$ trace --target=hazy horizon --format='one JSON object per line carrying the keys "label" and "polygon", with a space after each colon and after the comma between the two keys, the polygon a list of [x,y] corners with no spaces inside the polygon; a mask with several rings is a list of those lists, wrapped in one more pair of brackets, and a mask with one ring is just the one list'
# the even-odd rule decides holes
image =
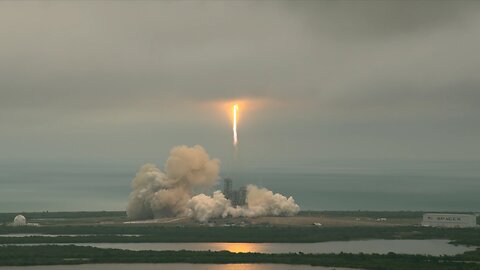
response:
{"label": "hazy horizon", "polygon": [[[480,189],[480,93],[480,2],[467,1],[93,1],[0,1],[0,160],[0,211],[25,211],[29,209],[118,210],[127,204],[130,182],[141,165],[152,162],[162,168],[172,147],[202,145],[211,156],[221,160],[220,176],[241,175],[239,183],[251,182],[293,196],[303,210],[334,210],[376,206],[367,199],[377,194],[384,199],[393,198],[389,207],[419,209],[441,207],[479,211],[480,200],[471,191]],[[235,159],[232,143],[232,104],[239,104],[238,147]],[[324,197],[315,199],[312,188]],[[342,196],[348,196],[350,201],[340,203]],[[336,180],[327,175],[347,177]]]}
{"label": "hazy horizon", "polygon": [[[235,188],[248,184],[254,184],[295,198],[302,210],[369,210],[384,211],[388,210],[435,211],[480,211],[477,192],[480,187],[480,170],[475,163],[460,163],[445,169],[443,164],[406,164],[402,167],[387,165],[382,166],[377,162],[344,166],[340,164],[320,167],[318,171],[303,171],[273,170],[266,168],[251,168],[241,171],[222,170],[219,176],[233,178]],[[34,163],[11,166],[0,166],[2,172],[4,185],[0,192],[0,212],[47,211],[82,211],[125,210],[130,190],[130,183],[142,164],[126,163],[120,164],[108,163],[47,163]],[[209,190],[222,189],[222,182],[220,178],[218,184]],[[157,163],[161,168],[164,163]]]}

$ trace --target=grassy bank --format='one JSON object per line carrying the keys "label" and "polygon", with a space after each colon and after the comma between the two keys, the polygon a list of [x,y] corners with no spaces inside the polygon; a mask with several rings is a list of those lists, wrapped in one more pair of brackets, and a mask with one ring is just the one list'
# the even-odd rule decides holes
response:
{"label": "grassy bank", "polygon": [[[467,229],[448,229],[405,226],[400,227],[304,227],[300,229],[296,227],[266,227],[262,226],[240,227],[218,227],[196,226],[192,227],[152,226],[98,226],[57,226],[35,227],[22,227],[0,226],[0,234],[17,233],[72,234],[79,234],[85,236],[69,236],[47,237],[38,236],[22,237],[0,237],[0,244],[27,243],[74,243],[89,242],[93,243],[110,242],[136,243],[145,242],[274,242],[297,242],[302,243],[347,240],[374,239],[449,239],[455,243],[469,245],[480,246],[480,229],[471,228]],[[138,236],[121,236],[125,234]]]}
{"label": "grassy bank", "polygon": [[0,247],[0,265],[4,266],[25,265],[44,265],[98,263],[222,263],[268,263],[291,264],[300,264],[317,266],[346,267],[368,269],[435,269],[439,270],[446,269],[480,269],[480,251],[475,251],[463,255],[434,257],[434,256],[400,255],[391,253],[386,255],[346,254],[320,254],[316,255],[299,253],[287,254],[232,253],[224,251],[220,252],[168,251],[130,251],[114,249],[102,249],[90,247],[81,247],[73,246],[16,246]]}
{"label": "grassy bank", "polygon": [[71,219],[94,218],[105,218],[105,217],[109,218],[113,217],[120,218],[126,218],[126,214],[125,211],[83,211],[61,212],[51,212],[45,211],[47,212],[31,212],[9,213],[0,213],[0,223],[5,223],[12,222],[15,216],[19,214],[22,214],[26,216],[30,219],[36,220],[37,219]]}

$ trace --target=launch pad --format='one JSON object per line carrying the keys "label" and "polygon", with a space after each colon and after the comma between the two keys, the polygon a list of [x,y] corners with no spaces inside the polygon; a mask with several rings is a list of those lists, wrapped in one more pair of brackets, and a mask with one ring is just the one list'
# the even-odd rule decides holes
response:
{"label": "launch pad", "polygon": [[223,193],[225,196],[225,198],[231,201],[233,206],[242,206],[246,204],[247,193],[247,189],[246,186],[243,186],[238,189],[237,190],[233,189],[233,180],[229,178],[225,178],[224,180]]}

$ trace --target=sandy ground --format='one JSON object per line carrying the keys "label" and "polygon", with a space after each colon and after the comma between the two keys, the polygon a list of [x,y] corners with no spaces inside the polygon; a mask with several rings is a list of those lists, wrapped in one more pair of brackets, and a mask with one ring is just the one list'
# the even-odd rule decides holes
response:
{"label": "sandy ground", "polygon": [[[347,216],[345,217],[331,217],[324,215],[326,216],[304,216],[282,217],[267,217],[245,218],[235,218],[217,219],[211,220],[209,224],[213,226],[238,225],[261,225],[284,226],[323,226],[327,227],[342,226],[395,226],[416,225],[420,224],[421,220],[413,218],[403,218],[381,219],[362,217]],[[150,220],[132,221],[121,222],[124,224],[145,224],[180,225],[199,225],[201,224],[187,217],[171,217],[169,218],[162,218]]]}
{"label": "sandy ground", "polygon": [[[231,225],[236,226],[260,225],[271,226],[320,226],[324,227],[345,226],[395,226],[418,225],[422,222],[420,218],[379,218],[356,216],[333,216],[322,214],[319,215],[309,216],[277,217],[236,218],[213,219],[207,225],[214,226],[227,226]],[[90,225],[94,224],[113,225],[143,225],[156,224],[164,226],[200,226],[205,225],[187,217],[166,217],[156,219],[148,220],[130,221],[125,218],[113,219],[94,218],[82,219],[69,219],[60,221],[56,221],[37,220],[43,225]]]}
{"label": "sandy ground", "polygon": [[321,226],[390,226],[413,225],[418,225],[421,221],[418,219],[395,219],[377,220],[373,218],[357,217],[339,217],[317,216],[313,217],[297,216],[292,217],[262,217],[247,219],[252,224],[260,224],[283,225],[310,226],[315,224],[321,224]]}

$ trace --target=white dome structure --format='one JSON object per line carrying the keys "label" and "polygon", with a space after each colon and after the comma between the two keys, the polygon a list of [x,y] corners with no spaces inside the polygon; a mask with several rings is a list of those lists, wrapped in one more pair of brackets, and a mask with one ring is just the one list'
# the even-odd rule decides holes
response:
{"label": "white dome structure", "polygon": [[13,225],[16,226],[25,226],[27,225],[27,221],[26,218],[22,215],[18,215],[14,218]]}

